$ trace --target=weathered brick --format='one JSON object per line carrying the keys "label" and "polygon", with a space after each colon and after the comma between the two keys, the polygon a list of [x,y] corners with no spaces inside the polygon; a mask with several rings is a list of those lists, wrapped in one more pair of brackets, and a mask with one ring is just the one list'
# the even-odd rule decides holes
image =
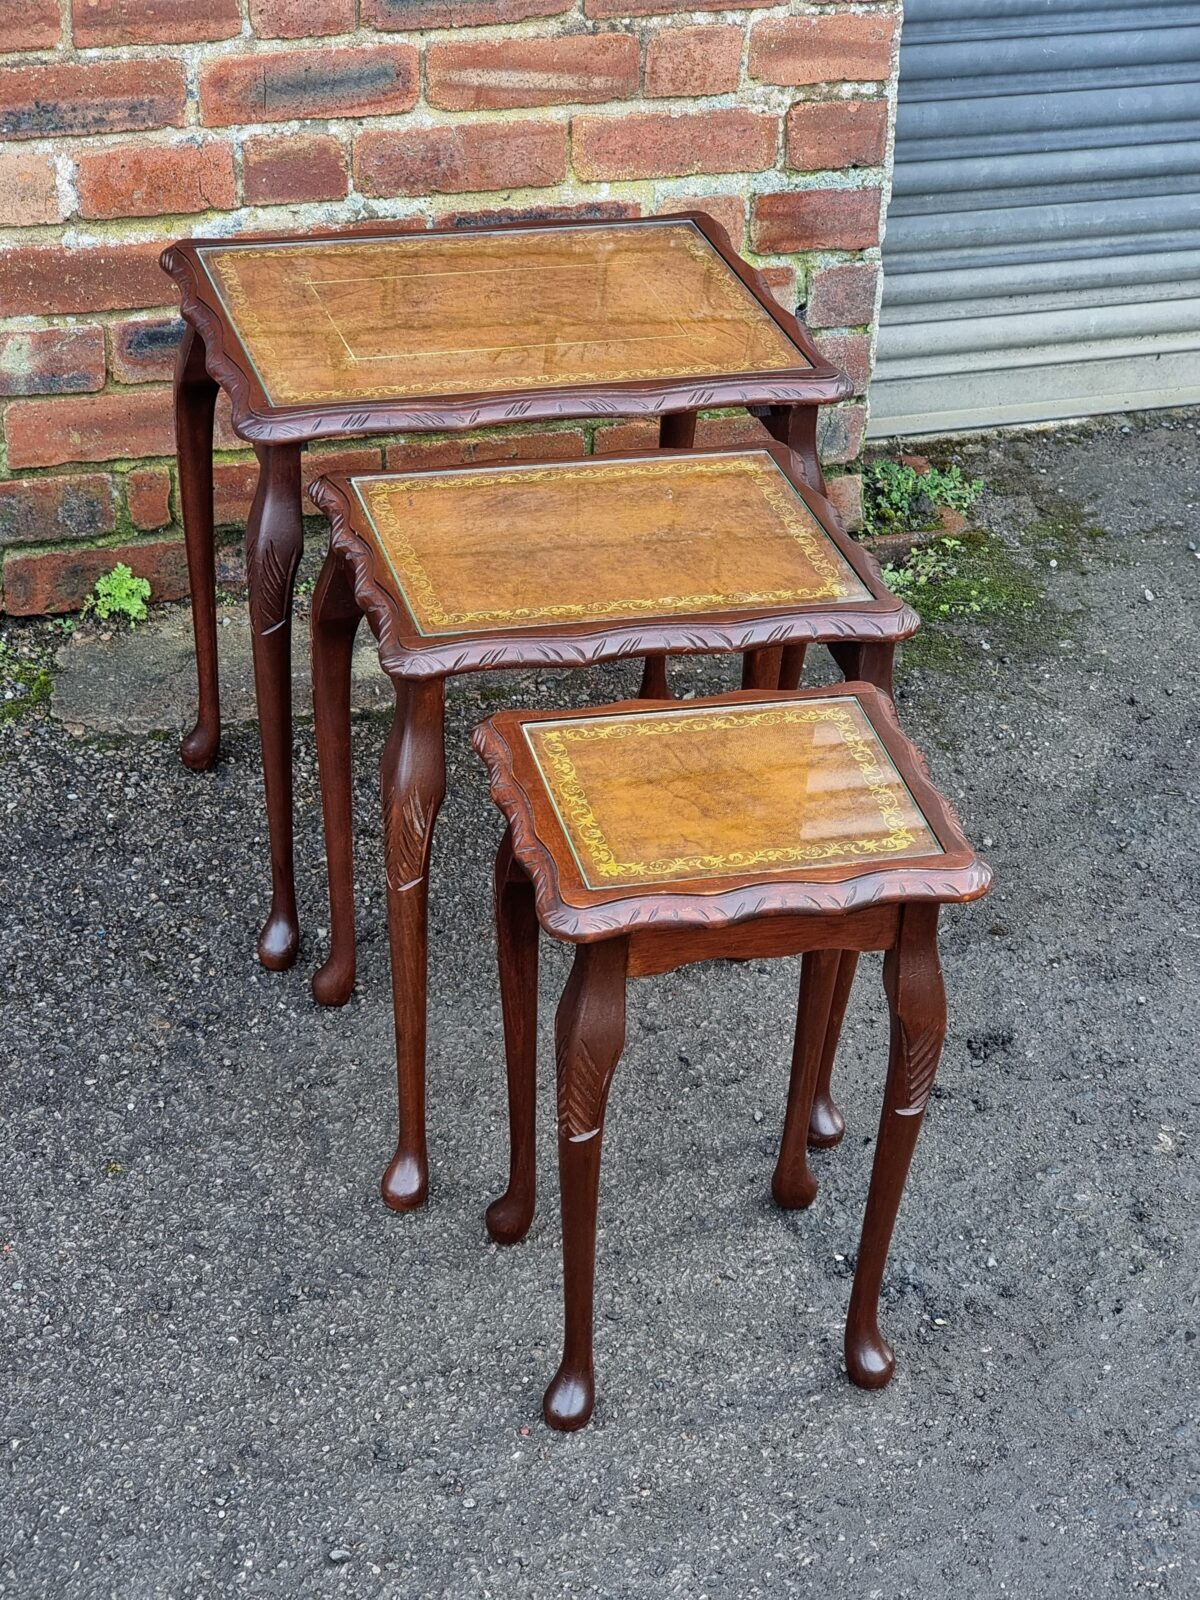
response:
{"label": "weathered brick", "polygon": [[567,459],[580,457],[586,453],[584,435],[577,429],[536,430],[518,433],[506,429],[497,433],[472,436],[457,435],[446,438],[408,438],[387,447],[386,462],[388,471],[409,470],[428,470],[464,465],[531,459]]}
{"label": "weathered brick", "polygon": [[888,110],[887,102],[882,98],[875,100],[809,101],[794,105],[786,120],[787,165],[797,170],[833,169],[880,165],[885,160]]}
{"label": "weathered brick", "polygon": [[356,0],[251,0],[250,18],[253,29],[260,38],[307,38],[352,32],[357,25]]}
{"label": "weathered brick", "polygon": [[0,396],[87,393],[102,389],[105,381],[104,332],[99,326],[77,328],[45,329],[22,332],[0,333]]}
{"label": "weathered brick", "polygon": [[861,530],[863,522],[862,478],[856,475],[848,474],[829,480],[827,487],[828,497],[833,504],[843,527],[851,533]]}
{"label": "weathered brick", "polygon": [[890,75],[896,18],[891,14],[848,13],[766,19],[752,30],[748,66],[752,78],[776,84],[801,85],[840,81],[886,81]]}
{"label": "weathered brick", "polygon": [[779,128],[778,118],[733,108],[673,116],[665,113],[637,113],[624,117],[577,116],[572,123],[573,165],[578,176],[592,180],[629,179],[762,170],[774,164]]}
{"label": "weathered brick", "polygon": [[876,188],[857,190],[822,189],[787,192],[757,197],[752,204],[751,238],[754,250],[764,253],[785,253],[816,249],[863,249],[879,243],[881,191]]}
{"label": "weathered brick", "polygon": [[537,222],[553,220],[600,221],[633,218],[642,215],[642,208],[636,202],[616,201],[591,201],[575,204],[515,207],[499,207],[465,211],[451,211],[435,215],[435,226],[462,229],[514,222]]}
{"label": "weathered brick", "polygon": [[813,328],[856,326],[869,323],[874,315],[879,275],[879,268],[872,263],[849,262],[815,269],[810,279],[805,321]]}
{"label": "weathered brick", "polygon": [[130,319],[110,326],[110,368],[113,376],[123,385],[170,380],[174,374],[176,358],[184,327],[181,318]]}
{"label": "weathered brick", "polygon": [[170,455],[174,450],[172,397],[169,390],[155,389],[108,394],[79,399],[14,401],[6,408],[4,428],[10,466],[18,468]]}
{"label": "weathered brick", "polygon": [[[255,460],[218,462],[214,469],[214,519],[217,526],[228,527],[244,526],[249,514],[257,482],[258,470]],[[302,463],[302,486],[305,494],[310,483],[323,473],[362,473],[380,471],[383,451],[377,445],[319,451],[306,451]],[[317,516],[316,509],[305,499],[305,512]]]}
{"label": "weathered brick", "polygon": [[746,202],[741,195],[718,195],[697,197],[676,195],[665,199],[658,214],[668,214],[685,210],[704,212],[724,227],[735,250],[740,250],[745,237],[746,215]]}
{"label": "weathered brick", "polygon": [[766,266],[759,269],[773,297],[781,307],[790,313],[794,313],[797,302],[797,276],[795,266]]}
{"label": "weathered brick", "polygon": [[739,81],[744,30],[736,26],[663,28],[651,35],[647,50],[645,74],[645,94],[651,98],[704,96],[735,90]]}
{"label": "weathered brick", "polygon": [[616,454],[657,448],[659,440],[659,421],[650,418],[624,420],[597,428],[593,437],[593,450],[596,455]]}
{"label": "weathered brick", "polygon": [[865,393],[870,377],[870,340],[868,335],[860,333],[821,333],[814,338],[818,348],[825,358],[850,376],[854,384],[854,393],[859,394]]}
{"label": "weathered brick", "polygon": [[589,17],[600,18],[628,17],[686,12],[693,13],[758,9],[786,4],[786,0],[585,0],[584,11]]}
{"label": "weathered brick", "polygon": [[428,45],[426,56],[426,97],[431,105],[450,110],[481,110],[606,101],[631,97],[639,87],[639,43],[633,35],[614,33],[595,35],[576,35],[551,39],[523,38]]}
{"label": "weathered brick", "polygon": [[563,181],[567,170],[566,126],[550,122],[482,122],[424,129],[366,132],[355,139],[354,168],[356,186],[366,195],[379,196],[469,192],[528,187],[546,187]]}
{"label": "weathered brick", "polygon": [[97,219],[191,213],[235,207],[237,201],[232,146],[224,141],[211,141],[202,145],[190,144],[163,145],[133,144],[114,146],[80,156],[77,165],[77,190],[82,217]]}
{"label": "weathered brick", "polygon": [[202,65],[200,77],[201,120],[210,126],[281,121],[307,117],[368,116],[401,113],[413,108],[418,94],[418,52],[410,45],[392,44],[360,47],[271,52],[248,56],[216,58]]}
{"label": "weathered brick", "polygon": [[38,552],[9,552],[4,564],[4,609],[14,615],[37,615],[78,610],[98,579],[123,562],[137,575],[150,580],[152,601],[180,600],[188,591],[186,552],[182,538],[137,541],[128,544]]}
{"label": "weathered brick", "polygon": [[865,406],[861,404],[846,404],[833,407],[822,407],[818,422],[818,452],[821,460],[828,464],[840,464],[855,460],[862,450],[867,419]]}
{"label": "weathered brick", "polygon": [[81,47],[160,43],[181,43],[225,39],[240,33],[241,22],[238,0],[72,0],[72,24],[75,44]]}
{"label": "weathered brick", "polygon": [[185,117],[186,93],[182,62],[147,59],[22,66],[0,70],[0,137],[19,139],[65,135],[90,135],[180,125]]}
{"label": "weathered brick", "polygon": [[0,157],[0,225],[22,227],[57,222],[63,219],[58,197],[55,167],[52,161],[45,156],[22,153]]}
{"label": "weathered brick", "polygon": [[171,494],[172,478],[167,468],[149,468],[130,472],[125,480],[128,512],[133,525],[142,530],[156,530],[169,525],[172,521]]}
{"label": "weathered brick", "polygon": [[51,543],[74,539],[93,539],[114,531],[116,524],[116,497],[112,478],[102,474],[14,479],[0,482],[0,546],[28,543]]}
{"label": "weathered brick", "polygon": [[60,42],[61,20],[58,0],[0,0],[0,50],[14,51],[54,48]]}
{"label": "weathered brick", "polygon": [[362,0],[362,23],[381,30],[399,30],[472,26],[509,23],[536,17],[557,16],[571,9],[576,0]]}
{"label": "weathered brick", "polygon": [[346,152],[340,141],[332,135],[313,135],[248,138],[243,148],[243,185],[245,202],[251,205],[295,203],[339,199],[348,194],[349,178]]}
{"label": "weathered brick", "polygon": [[87,249],[62,246],[17,248],[0,252],[0,316],[48,315],[160,306],[174,298],[174,290],[158,264],[162,244],[153,242],[131,245],[114,245]]}

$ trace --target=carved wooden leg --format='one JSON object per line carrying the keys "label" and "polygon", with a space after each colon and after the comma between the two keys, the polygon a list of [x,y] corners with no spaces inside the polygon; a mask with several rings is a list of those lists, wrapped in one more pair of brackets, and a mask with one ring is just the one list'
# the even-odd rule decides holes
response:
{"label": "carved wooden leg", "polygon": [[742,689],[767,690],[778,688],[783,656],[783,647],[767,647],[745,651],[742,658],[742,676],[741,685]]}
{"label": "carved wooden leg", "polygon": [[300,445],[258,446],[259,478],[246,536],[246,555],[254,666],[272,867],[272,900],[270,913],[259,936],[258,953],[263,966],[282,971],[295,961],[300,940],[295,897],[293,846],[291,622],[294,581],[303,546]]}
{"label": "carved wooden leg", "polygon": [[784,1209],[800,1209],[809,1206],[815,1197],[818,1185],[807,1164],[807,1135],[814,1092],[840,958],[839,951],[819,950],[807,953],[803,958],[794,1049],[783,1137],[772,1182],[772,1192],[777,1204]]}
{"label": "carved wooden leg", "polygon": [[[694,411],[662,415],[660,422],[660,449],[691,449],[695,441],[697,415]],[[667,672],[667,658],[663,653],[645,656],[643,676],[637,696],[642,699],[669,699],[670,693]]]}
{"label": "carved wooden leg", "polygon": [[351,666],[354,641],[361,617],[344,559],[331,549],[314,592],[311,621],[315,730],[323,810],[330,907],[330,949],[326,960],[311,980],[314,999],[323,1006],[342,1006],[350,999],[356,977],[356,950],[353,872],[353,818],[351,744]]}
{"label": "carved wooden leg", "polygon": [[893,672],[895,648],[893,643],[831,642],[828,647],[833,660],[847,681],[864,681],[873,685],[891,698],[893,697]]}
{"label": "carved wooden leg", "polygon": [[189,325],[185,331],[175,370],[175,409],[178,473],[190,585],[198,683],[198,712],[196,724],[182,742],[181,757],[186,767],[198,771],[211,767],[217,757],[220,739],[220,720],[216,633],[213,485],[213,421],[218,388],[206,371],[204,343]]}
{"label": "carved wooden leg", "polygon": [[889,1383],[895,1368],[894,1353],[878,1329],[878,1300],[883,1272],[902,1193],[940,1058],[946,1030],[946,1001],[937,947],[937,905],[917,904],[903,908],[896,945],[885,955],[884,979],[891,1015],[891,1044],[883,1107],[845,1335],[845,1355],[850,1378],[861,1388],[879,1388]]}
{"label": "carved wooden leg", "polygon": [[510,1167],[507,1191],[488,1208],[485,1219],[489,1235],[500,1244],[514,1244],[526,1236],[534,1215],[536,1187],[535,1129],[538,972],[538,928],[532,884],[513,856],[511,833],[507,831],[497,858],[495,873],[495,905],[500,984],[505,1036],[510,1129]]}
{"label": "carved wooden leg", "polygon": [[560,1177],[564,1260],[565,1329],[563,1357],[545,1396],[543,1410],[548,1425],[569,1431],[584,1426],[592,1415],[595,1393],[593,1354],[593,1304],[596,1221],[603,1126],[608,1090],[624,1044],[628,940],[619,938],[577,947],[573,968],[557,1011],[556,1030]]}
{"label": "carved wooden leg", "polygon": [[645,657],[643,674],[638,693],[639,699],[661,700],[671,698],[667,667],[667,656],[663,654],[652,654]]}
{"label": "carved wooden leg", "polygon": [[807,482],[821,494],[826,494],[826,486],[820,464],[817,448],[817,427],[819,411],[817,406],[809,404],[792,406],[770,406],[761,417],[770,435],[788,448],[796,459]]}
{"label": "carved wooden leg", "polygon": [[844,1018],[858,963],[858,951],[841,951],[824,1039],[808,1127],[808,1144],[810,1148],[827,1148],[837,1145],[843,1137],[845,1129],[844,1118],[832,1097],[831,1088],[832,1073]]}
{"label": "carved wooden leg", "polygon": [[428,1184],[425,1130],[425,1064],[426,1058],[428,869],[434,823],[445,792],[444,731],[444,681],[438,679],[397,685],[396,714],[381,762],[390,945],[397,1062],[399,1129],[397,1148],[381,1182],[382,1197],[394,1210],[411,1210],[423,1204]]}
{"label": "carved wooden leg", "polygon": [[799,688],[802,679],[807,649],[806,643],[786,645],[783,650],[778,683],[779,689],[792,690]]}

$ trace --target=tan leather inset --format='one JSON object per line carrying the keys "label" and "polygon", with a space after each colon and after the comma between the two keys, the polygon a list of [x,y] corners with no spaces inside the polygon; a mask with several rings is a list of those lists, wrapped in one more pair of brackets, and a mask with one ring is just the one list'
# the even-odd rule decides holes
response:
{"label": "tan leather inset", "polygon": [[523,731],[586,886],[597,889],[710,880],[749,874],[803,879],[804,869],[893,862],[942,854],[941,846],[855,698],[833,695],[794,701],[558,719],[525,724]]}
{"label": "tan leather inset", "polygon": [[378,547],[418,628],[427,635],[763,607],[832,606],[872,599],[869,591],[765,451],[656,461],[571,463],[545,467],[353,480]]}
{"label": "tan leather inset", "polygon": [[461,236],[423,236],[201,247],[198,253],[273,406],[322,402],[450,395],[655,379],[807,369],[810,363],[692,223],[467,233]]}

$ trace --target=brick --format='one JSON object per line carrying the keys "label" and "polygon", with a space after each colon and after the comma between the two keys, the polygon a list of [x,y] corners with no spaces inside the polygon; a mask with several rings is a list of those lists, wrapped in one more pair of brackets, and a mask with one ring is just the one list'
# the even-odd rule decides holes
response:
{"label": "brick", "polygon": [[0,69],[0,137],[17,139],[69,135],[102,134],[181,125],[185,118],[186,92],[182,62],[144,58],[131,61],[103,61]]}
{"label": "brick", "polygon": [[869,335],[859,333],[831,334],[822,333],[814,339],[818,348],[825,358],[850,376],[854,384],[854,393],[859,394],[865,393],[871,376]]}
{"label": "brick", "polygon": [[12,615],[38,615],[78,610],[99,579],[121,563],[128,565],[135,575],[150,580],[152,601],[178,600],[189,592],[185,548],[181,538],[136,541],[128,544],[32,553],[10,552],[4,563],[4,608]]}
{"label": "brick", "polygon": [[349,180],[347,155],[340,141],[332,136],[316,134],[305,136],[247,138],[243,148],[243,185],[245,202],[251,205],[282,204],[340,199],[348,194]]}
{"label": "brick", "polygon": [[60,43],[61,23],[59,0],[0,0],[0,47],[5,51],[16,51],[54,48]]}
{"label": "brick", "polygon": [[116,526],[116,497],[112,478],[101,474],[76,475],[0,481],[0,546],[28,543],[53,543],[73,539],[91,539],[113,532]]}
{"label": "brick", "polygon": [[202,144],[161,145],[139,144],[120,145],[81,155],[76,166],[80,216],[97,219],[193,213],[214,209],[232,209],[237,203],[232,146],[222,140]]}
{"label": "brick", "polygon": [[584,436],[579,430],[573,429],[516,433],[507,429],[494,434],[471,437],[458,435],[443,439],[411,438],[389,446],[386,452],[386,463],[388,471],[407,470],[430,470],[454,466],[531,459],[573,459],[586,454]]}
{"label": "brick", "polygon": [[689,97],[726,93],[738,88],[744,31],[736,26],[665,28],[651,35],[647,50],[645,74],[645,92],[648,98]]}
{"label": "brick", "polygon": [[554,220],[599,221],[627,219],[642,216],[642,207],[635,202],[617,201],[596,201],[573,204],[515,207],[498,207],[467,211],[453,211],[437,214],[434,226],[461,229],[513,222],[536,222]]}
{"label": "brick", "polygon": [[659,423],[657,419],[644,418],[623,421],[597,428],[593,438],[593,453],[598,455],[617,454],[657,448],[659,443]]}
{"label": "brick", "polygon": [[482,110],[607,101],[635,96],[639,86],[639,44],[632,34],[614,33],[595,35],[575,35],[551,39],[522,38],[428,45],[426,56],[426,97],[431,105],[449,110]]}
{"label": "brick", "polygon": [[797,274],[794,266],[764,266],[759,270],[777,303],[789,313],[794,313],[797,303]]}
{"label": "brick", "polygon": [[786,120],[786,146],[787,164],[794,169],[805,171],[881,165],[885,159],[888,111],[887,103],[883,98],[875,100],[824,101],[803,102],[793,107]]}
{"label": "brick", "polygon": [[[339,448],[316,452],[309,450],[305,452],[302,463],[302,485],[305,497],[310,484],[320,475],[338,473],[345,474],[379,472],[382,464],[382,449],[378,446],[360,446],[352,448]],[[315,516],[319,514],[316,509],[306,498],[304,504],[305,512]]]}
{"label": "brick", "polygon": [[279,121],[312,117],[367,116],[402,113],[411,109],[418,96],[418,53],[411,45],[392,44],[349,48],[328,48],[264,53],[253,56],[217,58],[200,67],[200,105],[202,121],[211,126]]}
{"label": "brick", "polygon": [[157,530],[172,523],[173,517],[171,505],[172,474],[164,467],[131,471],[126,478],[126,495],[129,514],[134,526],[142,530]]}
{"label": "brick", "polygon": [[309,38],[355,31],[357,24],[357,0],[250,0],[250,19],[254,32],[261,38]]}
{"label": "brick", "polygon": [[179,317],[172,318],[132,319],[114,324],[110,329],[110,368],[113,376],[123,385],[169,380],[173,377],[178,349],[182,338],[184,325]]}
{"label": "brick", "polygon": [[769,444],[772,440],[764,424],[752,415],[743,412],[731,417],[700,418],[697,423],[696,442],[703,446],[727,448],[738,448]]}
{"label": "brick", "polygon": [[105,380],[104,335],[102,327],[92,326],[79,328],[45,329],[24,332],[0,333],[0,396],[35,395],[94,392],[103,388]]}
{"label": "brick", "polygon": [[874,316],[880,268],[873,264],[851,262],[815,269],[810,279],[805,319],[812,328],[857,326],[871,322]]}
{"label": "brick", "polygon": [[80,47],[111,46],[152,43],[182,43],[224,39],[236,36],[241,31],[239,0],[72,0],[72,24],[75,44]]}
{"label": "brick", "polygon": [[696,197],[674,195],[665,200],[658,214],[663,215],[685,210],[705,213],[725,228],[733,248],[739,251],[744,241],[746,222],[746,203],[741,195],[720,195]]}
{"label": "brick", "polygon": [[565,125],[549,122],[483,122],[416,130],[377,131],[359,134],[355,141],[354,168],[356,187],[368,196],[415,195],[469,192],[554,185],[565,180],[567,162],[567,138]]}
{"label": "brick", "polygon": [[597,18],[630,17],[684,12],[689,13],[759,9],[785,4],[787,0],[585,0],[584,11],[587,16]]}
{"label": "brick", "polygon": [[130,459],[173,454],[174,446],[172,397],[169,390],[154,389],[76,399],[13,401],[6,410],[4,426],[10,468],[50,466],[66,463]]}
{"label": "brick", "polygon": [[819,249],[861,250],[879,243],[881,191],[876,188],[856,190],[820,189],[779,193],[755,198],[752,208],[751,235],[754,250],[764,253],[785,253]]}
{"label": "brick", "polygon": [[536,17],[558,16],[572,9],[576,0],[362,0],[362,25],[382,30],[401,30],[431,28],[450,28],[509,23]]}
{"label": "brick", "polygon": [[763,170],[774,164],[779,124],[777,118],[734,108],[674,116],[664,113],[638,113],[625,117],[576,116],[572,126],[573,161],[576,173],[584,179],[630,179]]}
{"label": "brick", "polygon": [[60,222],[63,214],[58,197],[55,166],[47,156],[23,154],[0,156],[0,226],[21,227]]}
{"label": "brick", "polygon": [[833,504],[843,527],[850,532],[860,531],[863,524],[862,480],[860,476],[848,474],[829,480],[827,487],[828,497]]}
{"label": "brick", "polygon": [[785,85],[805,85],[826,82],[886,81],[890,77],[895,33],[895,17],[891,14],[848,13],[766,19],[751,32],[748,68],[750,76],[764,82]]}
{"label": "brick", "polygon": [[248,517],[257,481],[258,468],[255,460],[240,462],[221,462],[214,465],[214,522],[217,527],[244,526]]}
{"label": "brick", "polygon": [[866,407],[860,403],[832,407],[822,407],[818,423],[818,452],[821,460],[828,464],[842,464],[856,459],[862,450],[867,418]]}
{"label": "brick", "polygon": [[161,241],[128,245],[109,245],[88,249],[66,246],[22,247],[0,252],[0,316],[49,315],[160,306],[174,299],[174,289],[159,265]]}

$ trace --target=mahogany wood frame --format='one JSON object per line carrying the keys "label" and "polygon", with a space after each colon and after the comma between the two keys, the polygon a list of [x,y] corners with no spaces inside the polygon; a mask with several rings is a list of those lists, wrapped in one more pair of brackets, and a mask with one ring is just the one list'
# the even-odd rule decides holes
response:
{"label": "mahogany wood frame", "polygon": [[[782,654],[798,677],[809,642],[826,642],[842,670],[891,692],[895,646],[919,628],[918,614],[887,591],[871,553],[841,533],[832,507],[803,482],[788,451],[773,445],[766,450],[825,529],[872,597],[851,605],[662,616],[603,624],[526,625],[519,631],[422,636],[363,533],[351,478],[338,475],[316,480],[309,493],[330,519],[331,545],[312,603],[312,653],[316,742],[323,804],[330,903],[330,950],[313,979],[314,998],[324,1006],[346,1004],[356,979],[351,758],[350,673],[354,637],[361,617],[367,617],[395,691],[395,716],[382,761],[381,780],[396,1043],[399,1126],[397,1148],[381,1182],[382,1198],[395,1210],[421,1206],[427,1194],[428,1168],[425,1131],[428,869],[434,826],[445,792],[444,715],[446,677],[499,668],[583,666],[624,657],[647,657],[642,698],[667,698],[666,654],[744,652],[744,678],[754,678],[770,658],[762,683],[774,685]],[[825,1053],[813,1129],[814,1143],[833,1144],[841,1137],[842,1121],[829,1092],[836,1038]],[[838,992],[844,1012],[857,957],[848,952]],[[604,458],[608,464],[655,459],[656,451]],[[728,450],[708,450],[697,455],[726,456]],[[555,463],[527,463],[530,471]]]}
{"label": "mahogany wood frame", "polygon": [[[474,739],[491,775],[493,797],[509,821],[496,864],[497,939],[510,1105],[510,1175],[506,1192],[487,1210],[486,1223],[492,1239],[507,1245],[523,1239],[534,1217],[537,994],[537,926],[576,944],[575,959],[556,1014],[558,1141],[564,1260],[565,1331],[562,1360],[544,1398],[544,1418],[554,1429],[573,1430],[586,1425],[594,1407],[594,1263],[601,1150],[608,1093],[624,1045],[626,981],[703,960],[803,954],[797,1022],[784,1128],[772,1182],[772,1195],[782,1209],[808,1208],[818,1187],[807,1160],[822,1073],[837,1044],[844,1009],[843,972],[861,950],[884,950],[884,984],[891,1020],[891,1041],[879,1130],[844,1340],[848,1375],[861,1388],[881,1388],[893,1377],[896,1356],[878,1326],[878,1298],[900,1200],[935,1078],[946,1030],[946,1001],[936,941],[939,906],[979,898],[989,888],[990,871],[971,851],[952,812],[932,787],[921,758],[900,732],[889,702],[866,684],[847,684],[845,692],[857,694],[946,852],[942,857],[822,875],[824,881],[745,883],[721,894],[610,891],[564,900],[553,810],[523,747],[512,737],[523,724],[547,718],[509,711],[479,726]],[[731,696],[697,704],[731,704],[754,697]],[[633,710],[631,701],[606,711]]]}
{"label": "mahogany wood frame", "polygon": [[[176,370],[175,394],[178,464],[196,644],[199,704],[196,723],[181,745],[183,763],[197,772],[213,766],[221,744],[216,638],[212,463],[214,406],[218,385],[231,396],[234,431],[256,449],[261,475],[246,531],[247,570],[272,869],[272,905],[257,943],[261,962],[278,971],[293,964],[300,944],[294,885],[290,669],[293,590],[304,538],[299,484],[301,452],[312,441],[377,433],[465,429],[489,424],[630,415],[659,416],[663,445],[687,447],[693,442],[696,414],[704,407],[742,405],[761,412],[769,432],[795,453],[810,484],[823,490],[816,440],[817,405],[849,397],[853,385],[820,355],[802,325],[779,306],[763,276],[738,257],[721,225],[701,212],[591,224],[572,221],[488,225],[487,232],[526,232],[550,229],[643,228],[691,222],[801,352],[807,365],[779,372],[734,374],[715,379],[653,380],[373,402],[338,402],[272,407],[197,254],[213,240],[185,239],[163,251],[162,266],[179,287],[185,332]],[[405,225],[378,223],[361,228],[309,234],[309,241],[414,236]],[[647,686],[660,684],[662,662],[647,661]],[[260,244],[295,242],[295,235],[252,236]]]}

